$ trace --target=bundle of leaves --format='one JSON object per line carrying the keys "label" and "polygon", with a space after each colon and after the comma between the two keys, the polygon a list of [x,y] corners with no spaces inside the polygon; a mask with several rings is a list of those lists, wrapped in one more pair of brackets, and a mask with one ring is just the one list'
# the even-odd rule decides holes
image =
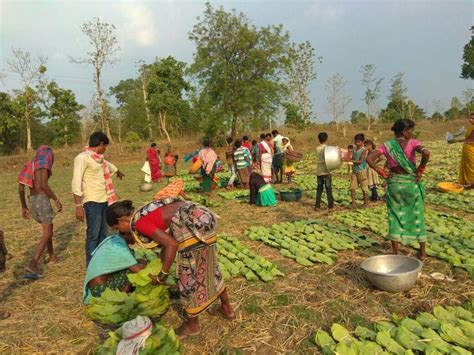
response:
{"label": "bundle of leaves", "polygon": [[[182,350],[180,343],[173,330],[165,328],[163,325],[155,324],[152,330],[152,335],[146,340],[144,349],[139,351],[139,355],[156,354],[165,354],[169,355],[174,354],[180,354]],[[95,348],[93,354],[98,355],[115,354],[119,343],[122,338],[122,331],[120,327],[116,331],[107,333],[109,337],[102,344]]]}
{"label": "bundle of leaves", "polygon": [[423,312],[417,315],[416,319],[393,316],[391,321],[378,321],[370,325],[370,328],[359,326],[352,333],[339,324],[335,323],[331,326],[331,335],[321,329],[315,335],[314,340],[324,354],[379,354],[386,353],[404,355],[417,353],[436,354],[449,354],[466,355],[471,354],[474,349],[474,325],[473,300],[472,302],[464,307],[446,307],[436,306],[431,313]]}
{"label": "bundle of leaves", "polygon": [[160,317],[169,307],[169,293],[165,286],[159,285],[152,285],[149,274],[156,275],[161,269],[161,261],[158,259],[153,259],[145,268],[139,272],[128,275],[129,280],[136,290],[129,294],[116,290],[106,289],[100,297],[92,297],[86,310],[86,314],[90,319],[104,324],[115,325],[120,325],[129,320],[134,319],[137,315],[148,316],[151,318]]}

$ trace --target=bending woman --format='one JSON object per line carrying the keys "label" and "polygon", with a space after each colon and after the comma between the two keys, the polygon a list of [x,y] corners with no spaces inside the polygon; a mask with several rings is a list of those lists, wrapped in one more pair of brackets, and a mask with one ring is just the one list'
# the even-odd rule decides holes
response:
{"label": "bending woman", "polygon": [[149,204],[135,211],[130,201],[120,201],[109,207],[110,212],[117,221],[116,226],[126,238],[136,238],[154,241],[161,249],[162,271],[157,275],[151,275],[154,284],[164,283],[167,277],[171,266],[176,258],[176,269],[181,302],[184,308],[186,320],[176,331],[179,336],[192,336],[200,334],[198,315],[207,309],[220,297],[221,306],[214,310],[208,312],[231,320],[235,315],[229,302],[223,278],[218,265],[216,240],[217,230],[217,216],[206,208],[191,202],[184,202],[175,197],[168,197]]}
{"label": "bending woman", "polygon": [[[418,256],[422,261],[426,256],[425,250],[426,232],[424,214],[424,203],[425,193],[424,188],[420,181],[425,170],[430,154],[428,150],[422,146],[421,142],[412,138],[415,123],[407,119],[401,119],[396,121],[392,129],[395,135],[394,139],[387,141],[376,150],[372,151],[367,158],[367,162],[378,174],[387,179],[388,184],[386,200],[387,204],[389,229],[388,238],[392,243],[393,254],[399,254],[399,243],[419,242],[420,248]],[[377,166],[376,161],[383,154],[387,160],[388,172]],[[416,152],[422,155],[421,161],[416,168]]]}
{"label": "bending woman", "polygon": [[474,113],[471,113],[469,119],[470,123],[470,127],[468,129],[464,140],[461,140],[464,142],[463,146],[458,180],[459,184],[460,184],[468,188],[474,188]]}
{"label": "bending woman", "polygon": [[250,203],[255,205],[265,207],[269,206],[271,207],[276,206],[277,202],[274,191],[271,185],[265,181],[261,175],[256,172],[252,172],[250,176],[249,182],[250,194]]}

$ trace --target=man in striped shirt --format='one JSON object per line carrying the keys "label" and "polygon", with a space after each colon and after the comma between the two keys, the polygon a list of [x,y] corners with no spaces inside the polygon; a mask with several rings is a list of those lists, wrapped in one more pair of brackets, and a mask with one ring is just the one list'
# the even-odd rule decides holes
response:
{"label": "man in striped shirt", "polygon": [[250,171],[251,161],[250,154],[248,149],[242,146],[242,140],[236,140],[234,144],[235,148],[234,155],[234,159],[236,166],[240,182],[243,188],[247,188],[249,183]]}

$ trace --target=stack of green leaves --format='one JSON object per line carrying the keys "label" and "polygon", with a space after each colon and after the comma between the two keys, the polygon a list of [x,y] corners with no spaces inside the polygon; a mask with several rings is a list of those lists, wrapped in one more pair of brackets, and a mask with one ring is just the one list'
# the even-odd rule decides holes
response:
{"label": "stack of green leaves", "polygon": [[241,190],[235,190],[219,192],[219,196],[225,199],[231,200],[232,199],[245,199],[250,196],[250,191],[247,189],[243,189]]}
{"label": "stack of green leaves", "polygon": [[[181,353],[182,349],[179,340],[172,329],[168,329],[159,324],[154,324],[153,327],[151,336],[147,338],[144,349],[139,351],[140,355],[164,354],[171,355],[175,354],[177,355]],[[95,348],[93,355],[104,355],[115,354],[119,343],[122,340],[121,327],[115,331],[108,333],[108,337],[102,344]]]}
{"label": "stack of green leaves", "polygon": [[293,222],[285,222],[280,224],[276,224],[269,228],[261,226],[253,226],[244,233],[252,240],[256,240],[261,241],[267,245],[279,249],[281,254],[286,257],[293,259],[298,263],[304,266],[311,266],[315,263],[325,263],[329,265],[333,264],[336,258],[336,254],[338,250],[353,250],[360,247],[369,247],[378,242],[359,233],[355,233],[344,227],[316,219],[309,219]]}
{"label": "stack of green leaves", "polygon": [[[474,277],[474,223],[451,214],[439,212],[427,209],[425,212],[425,219],[428,238],[426,248],[427,255],[449,262],[452,266],[464,268]],[[388,232],[386,218],[379,218],[387,213],[385,207],[381,206],[371,209],[361,209],[337,214],[333,217],[338,221],[350,226],[365,229],[377,234],[382,237],[386,236]],[[417,243],[408,244],[415,249],[419,247]]]}
{"label": "stack of green leaves", "polygon": [[148,274],[157,275],[161,269],[161,261],[155,258],[154,260],[150,261],[144,269],[137,273],[132,273],[128,275],[129,280],[135,288],[134,292],[129,294],[116,290],[106,289],[100,297],[92,297],[86,309],[86,315],[92,320],[107,324],[119,325],[134,318],[138,315],[153,317],[158,317],[164,313],[169,306],[169,294],[166,288],[160,285],[152,285]]}
{"label": "stack of green leaves", "polygon": [[192,202],[200,204],[207,207],[216,207],[220,206],[220,203],[211,199],[208,197],[197,194],[192,194],[186,194],[187,198],[189,198]]}
{"label": "stack of green leaves", "polygon": [[378,321],[370,325],[370,327],[357,326],[353,333],[349,332],[346,328],[336,323],[331,326],[331,336],[323,330],[318,330],[313,339],[325,355],[332,354],[395,354],[404,355],[417,353],[436,354],[449,354],[466,355],[471,354],[474,349],[474,325],[473,300],[472,302],[464,307],[446,307],[436,306],[431,313],[424,312],[417,315],[416,319],[393,317],[392,321]]}
{"label": "stack of green leaves", "polygon": [[459,194],[447,193],[443,193],[435,190],[433,191],[428,191],[426,195],[426,202],[430,204],[436,205],[440,205],[444,207],[449,208],[453,210],[458,210],[470,213],[474,213],[474,191],[466,190]]}
{"label": "stack of green leaves", "polygon": [[261,280],[265,282],[269,282],[275,277],[285,275],[280,271],[278,270],[277,266],[258,254],[250,250],[237,239],[227,235],[221,235],[218,240],[219,260],[220,267],[223,274],[224,278],[228,278],[238,276],[242,276],[251,281]]}

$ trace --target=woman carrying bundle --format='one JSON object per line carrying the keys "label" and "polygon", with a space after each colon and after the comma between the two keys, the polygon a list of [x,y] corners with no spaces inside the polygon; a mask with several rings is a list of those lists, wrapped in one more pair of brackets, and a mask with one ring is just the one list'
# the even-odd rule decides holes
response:
{"label": "woman carrying bundle", "polygon": [[176,174],[176,164],[177,162],[176,157],[172,152],[172,151],[171,147],[168,147],[167,151],[164,156],[164,158],[163,175],[169,178],[175,176]]}
{"label": "woman carrying bundle", "polygon": [[[172,264],[176,260],[176,275],[178,283],[181,301],[185,315],[185,321],[176,331],[179,336],[192,336],[200,334],[198,315],[207,309],[210,314],[221,316],[227,319],[234,319],[234,313],[229,301],[223,278],[219,268],[216,243],[218,223],[216,215],[208,209],[192,202],[185,202],[179,199],[175,191],[167,193],[167,188],[156,195],[161,198],[135,211],[131,201],[120,201],[109,207],[110,213],[117,222],[117,228],[126,238],[134,238],[141,243],[155,242],[161,249],[162,271],[157,275],[150,275],[154,284],[164,284],[167,278]],[[214,310],[209,309],[218,298],[222,304]]]}
{"label": "woman carrying bundle", "polygon": [[218,160],[218,157],[214,150],[211,148],[209,139],[205,139],[203,143],[204,147],[205,148],[201,149],[198,155],[203,163],[201,169],[201,174],[203,179],[202,186],[203,192],[208,193],[215,189],[216,185],[215,172],[216,174],[216,164]]}
{"label": "woman carrying bundle", "polygon": [[469,118],[470,126],[467,131],[465,137],[466,138],[461,141],[464,142],[463,146],[458,179],[459,184],[463,185],[467,188],[474,188],[474,113],[471,113]]}
{"label": "woman carrying bundle", "polygon": [[[407,119],[401,119],[396,121],[392,128],[395,135],[394,139],[387,141],[376,150],[372,151],[367,158],[367,164],[379,174],[388,180],[386,203],[387,201],[389,229],[388,238],[392,243],[393,254],[399,254],[399,243],[419,242],[420,248],[418,256],[422,261],[426,256],[425,250],[426,232],[424,214],[424,201],[425,193],[424,188],[420,181],[428,163],[430,152],[417,140],[411,138],[416,123]],[[388,172],[377,166],[377,159],[383,154],[387,160]],[[416,164],[416,153],[420,153],[422,157],[417,168]]]}
{"label": "woman carrying bundle", "polygon": [[[295,175],[296,171],[294,164],[294,163],[287,159],[285,159],[284,166],[284,173],[288,180],[288,183],[291,183],[291,178]],[[288,137],[283,137],[282,141],[282,145],[283,153],[292,152],[293,148]]]}

